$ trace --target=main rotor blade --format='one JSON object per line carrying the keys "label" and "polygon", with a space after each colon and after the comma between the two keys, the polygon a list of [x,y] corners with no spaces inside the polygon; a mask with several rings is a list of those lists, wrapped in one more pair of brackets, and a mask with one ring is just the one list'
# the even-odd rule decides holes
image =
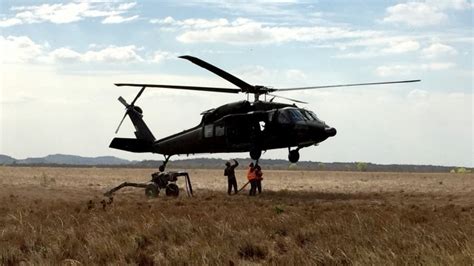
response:
{"label": "main rotor blade", "polygon": [[254,88],[255,87],[251,85],[242,80],[223,70],[198,58],[192,56],[186,55],[184,56],[180,56],[179,58],[185,59],[207,70],[212,72],[217,75],[223,78],[232,83],[238,87],[242,89],[242,92],[251,92]]}
{"label": "main rotor blade", "polygon": [[127,110],[124,115],[115,132],[115,134],[117,134],[120,128],[128,113],[128,110]]}
{"label": "main rotor blade", "polygon": [[286,99],[291,101],[300,103],[305,104],[309,104],[306,102],[290,98],[277,95],[271,94],[266,94],[277,98],[281,98]]}
{"label": "main rotor blade", "polygon": [[128,107],[129,106],[125,99],[121,96],[117,99],[126,107]]}
{"label": "main rotor blade", "polygon": [[141,95],[146,87],[142,87],[142,88],[131,103],[130,105],[133,106],[134,106],[134,105],[137,100]]}
{"label": "main rotor blade", "polygon": [[238,89],[229,88],[207,87],[190,86],[174,85],[166,85],[148,84],[144,84],[124,83],[117,83],[114,85],[118,86],[122,86],[143,87],[157,88],[178,89],[188,90],[205,91],[213,92],[230,93],[238,93],[242,91]]}
{"label": "main rotor blade", "polygon": [[391,84],[400,83],[404,83],[419,82],[422,80],[405,80],[401,81],[395,81],[381,82],[363,83],[351,84],[331,85],[318,86],[306,87],[289,88],[277,89],[272,89],[272,91],[289,91],[296,90],[315,89],[327,88],[344,87],[357,86],[374,85]]}

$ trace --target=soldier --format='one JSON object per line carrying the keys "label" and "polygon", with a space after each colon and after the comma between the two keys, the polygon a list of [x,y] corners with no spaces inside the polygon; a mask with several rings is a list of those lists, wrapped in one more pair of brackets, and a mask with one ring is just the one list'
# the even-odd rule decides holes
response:
{"label": "soldier", "polygon": [[237,183],[235,175],[235,169],[239,164],[234,158],[233,160],[234,164],[230,165],[232,164],[228,161],[225,163],[226,167],[224,171],[224,176],[227,176],[228,178],[228,195],[231,195],[232,189],[233,187],[234,189],[234,194],[237,194],[238,190],[237,189]]}
{"label": "soldier", "polygon": [[257,182],[257,178],[255,170],[255,167],[252,161],[249,165],[249,167],[247,173],[247,177],[251,187],[249,194],[251,196],[255,196],[256,194]]}
{"label": "soldier", "polygon": [[256,188],[258,192],[258,194],[261,194],[262,190],[262,186],[263,174],[260,165],[256,164],[255,166],[256,184]]}

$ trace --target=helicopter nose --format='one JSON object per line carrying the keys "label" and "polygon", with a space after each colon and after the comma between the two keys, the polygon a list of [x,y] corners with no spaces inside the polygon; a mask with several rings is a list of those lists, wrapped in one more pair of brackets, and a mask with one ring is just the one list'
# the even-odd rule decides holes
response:
{"label": "helicopter nose", "polygon": [[327,128],[325,128],[325,131],[328,136],[328,137],[332,137],[336,135],[337,131],[335,128],[331,127]]}

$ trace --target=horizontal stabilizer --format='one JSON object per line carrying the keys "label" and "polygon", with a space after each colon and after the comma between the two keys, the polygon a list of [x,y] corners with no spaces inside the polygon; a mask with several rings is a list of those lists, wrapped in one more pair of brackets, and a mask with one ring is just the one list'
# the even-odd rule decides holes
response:
{"label": "horizontal stabilizer", "polygon": [[147,141],[148,140],[129,138],[114,138],[108,147],[112,148],[132,152],[140,153],[147,152],[152,152],[153,142]]}

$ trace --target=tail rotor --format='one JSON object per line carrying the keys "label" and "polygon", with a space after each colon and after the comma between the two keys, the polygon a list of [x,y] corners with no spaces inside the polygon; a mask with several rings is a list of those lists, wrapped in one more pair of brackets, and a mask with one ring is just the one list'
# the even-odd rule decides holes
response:
{"label": "tail rotor", "polygon": [[126,111],[117,128],[115,132],[116,135],[118,133],[120,128],[128,113],[128,111]]}
{"label": "tail rotor", "polygon": [[139,107],[134,105],[143,92],[145,88],[146,87],[142,87],[142,88],[131,103],[132,104],[128,104],[125,99],[121,96],[118,99],[118,101],[122,103],[125,106],[126,110],[126,111],[117,128],[115,132],[116,135],[118,133],[121,126],[127,115],[129,115],[130,112],[135,111],[139,113],[141,116],[142,111]]}

